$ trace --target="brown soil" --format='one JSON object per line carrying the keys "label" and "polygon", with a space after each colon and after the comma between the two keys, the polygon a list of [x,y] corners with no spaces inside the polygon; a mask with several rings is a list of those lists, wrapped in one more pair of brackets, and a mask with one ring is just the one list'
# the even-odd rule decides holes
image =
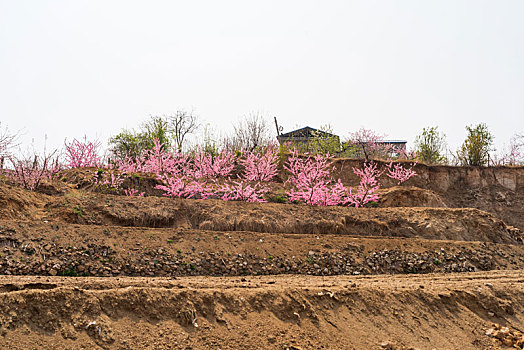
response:
{"label": "brown soil", "polygon": [[146,349],[426,349],[501,349],[501,342],[487,334],[494,323],[503,325],[514,331],[523,328],[524,289],[522,272],[481,273],[411,276],[347,277],[276,276],[236,278],[187,277],[174,279],[148,278],[104,278],[10,277],[0,278],[1,332],[0,343],[7,349]]}
{"label": "brown soil", "polygon": [[[461,241],[477,241],[522,244],[521,231],[508,225],[490,213],[470,208],[423,208],[417,207],[381,208],[314,207],[303,205],[264,203],[225,202],[220,200],[190,200],[149,197],[126,197],[73,191],[66,195],[55,198],[43,195],[37,196],[31,193],[33,202],[20,200],[14,196],[0,194],[0,198],[6,205],[0,212],[4,218],[16,219],[23,218],[95,225],[150,227],[189,228],[202,230],[223,231],[245,231],[274,233],[327,234],[331,233],[344,234],[405,237],[420,237],[428,239],[443,239]],[[14,188],[15,195],[21,190]]]}
{"label": "brown soil", "polygon": [[440,195],[433,191],[411,186],[401,187],[403,186],[394,186],[379,191],[380,195],[379,206],[382,207],[433,207],[431,208],[447,207],[446,203]]}
{"label": "brown soil", "polygon": [[[415,168],[417,175],[406,182],[403,186],[412,186],[436,193],[448,207],[468,208],[475,208],[490,212],[511,225],[524,230],[524,167],[467,167],[445,166],[429,166],[422,164],[417,164]],[[360,167],[363,163],[357,160],[339,159],[335,163],[336,171],[333,177],[341,178],[344,183],[350,185],[358,185],[358,177],[351,172],[352,167]],[[387,188],[397,186],[394,181],[384,176],[381,181],[383,187]],[[384,168],[384,163],[379,162],[379,168]]]}
{"label": "brown soil", "polygon": [[[417,175],[398,187],[396,182],[383,175],[380,181],[382,186],[386,190],[380,206],[385,207],[431,207],[474,208],[489,212],[503,220],[508,224],[524,230],[524,167],[465,167],[443,166],[429,166],[422,164],[417,164],[415,168]],[[334,163],[335,171],[333,175],[335,179],[340,178],[345,185],[352,186],[358,185],[359,178],[352,172],[352,167],[362,167],[362,160],[338,159]],[[161,191],[153,189],[158,182],[153,176],[146,174],[137,174],[129,177],[124,183],[124,187],[132,187],[149,195],[161,196]],[[90,191],[94,190],[90,181],[96,169],[75,169],[64,173],[63,180],[77,188]],[[276,184],[272,186],[272,193],[268,196],[270,200],[273,195],[282,195],[285,175],[279,174]],[[63,185],[45,188],[44,192],[48,194],[64,193]],[[385,163],[378,161],[379,169],[384,169]]]}
{"label": "brown soil", "polygon": [[328,275],[351,274],[457,272],[503,269],[524,269],[524,245],[450,241],[412,238],[381,237],[333,234],[285,234],[236,231],[207,231],[190,229],[156,228],[142,228],[80,225],[24,221],[0,221],[0,273],[21,275],[126,276],[244,275],[297,274]]}
{"label": "brown soil", "polygon": [[[524,226],[524,168],[485,168],[435,167],[417,165],[419,176],[400,187],[385,178],[378,208],[314,208],[303,205],[271,203],[255,204],[214,200],[199,201],[163,198],[155,187],[156,179],[146,174],[131,175],[124,184],[146,192],[150,197],[136,198],[100,193],[89,182],[93,169],[72,170],[63,174],[61,182],[47,184],[36,194],[0,182],[0,275],[0,334],[0,348],[12,349],[330,349],[476,349],[523,348],[524,278],[524,246],[521,239]],[[352,160],[336,160],[337,174],[347,184],[354,185],[356,180],[350,169],[360,163]],[[269,199],[283,194],[283,177],[272,188]]]}

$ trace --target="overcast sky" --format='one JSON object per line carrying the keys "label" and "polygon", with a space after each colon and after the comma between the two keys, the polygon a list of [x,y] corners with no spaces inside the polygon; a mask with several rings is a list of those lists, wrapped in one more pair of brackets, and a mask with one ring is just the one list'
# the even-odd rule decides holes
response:
{"label": "overcast sky", "polygon": [[257,110],[277,119],[286,131],[307,125],[315,127],[330,123],[335,133],[343,137],[361,127],[369,128],[395,139],[404,139],[411,143],[424,126],[437,126],[447,134],[450,147],[455,149],[465,137],[465,125],[485,122],[493,133],[499,149],[516,132],[524,132],[524,0],[354,1],[267,1],[192,1],[0,0],[0,122],[13,130],[24,129],[24,143],[34,138],[38,145],[47,134],[49,147],[60,146],[66,137],[98,137],[104,140],[124,128],[133,128],[150,115],[168,114],[179,109],[191,110],[222,132],[227,132],[241,116]]}

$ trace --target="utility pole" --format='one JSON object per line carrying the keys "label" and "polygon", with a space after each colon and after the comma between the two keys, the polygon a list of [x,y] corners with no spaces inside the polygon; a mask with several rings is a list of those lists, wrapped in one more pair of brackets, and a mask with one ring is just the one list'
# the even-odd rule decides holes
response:
{"label": "utility pole", "polygon": [[279,127],[277,120],[277,119],[278,118],[274,117],[275,124],[277,133],[277,137],[281,135],[283,128],[281,127]]}

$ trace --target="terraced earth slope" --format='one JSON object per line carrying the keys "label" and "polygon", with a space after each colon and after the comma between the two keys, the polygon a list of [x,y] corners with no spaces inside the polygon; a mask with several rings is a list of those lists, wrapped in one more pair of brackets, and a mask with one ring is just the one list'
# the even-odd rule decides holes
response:
{"label": "terraced earth slope", "polygon": [[[524,247],[522,243],[524,188],[524,168],[463,168],[418,166],[419,177],[400,187],[385,182],[378,208],[318,208],[286,203],[247,203],[163,198],[154,188],[156,179],[143,173],[127,180],[151,195],[144,198],[98,193],[88,181],[92,169],[74,170],[63,175],[62,182],[49,184],[36,194],[0,181],[0,275],[0,348],[15,349],[141,349],[474,349],[523,348],[524,287]],[[347,185],[355,181],[348,169],[356,164],[348,160],[337,160],[337,171]],[[276,183],[268,199],[281,195],[284,185]]]}
{"label": "terraced earth slope", "polygon": [[509,326],[512,333],[499,338],[513,346],[523,337],[514,329],[521,329],[524,301],[523,274],[519,271],[493,271],[475,273],[449,274],[354,276],[338,276],[324,277],[299,275],[228,277],[132,278],[81,278],[26,276],[0,277],[0,318],[2,333],[0,340],[6,349],[144,349],[434,349],[498,349],[502,343],[499,339],[486,333],[494,329],[493,323]]}

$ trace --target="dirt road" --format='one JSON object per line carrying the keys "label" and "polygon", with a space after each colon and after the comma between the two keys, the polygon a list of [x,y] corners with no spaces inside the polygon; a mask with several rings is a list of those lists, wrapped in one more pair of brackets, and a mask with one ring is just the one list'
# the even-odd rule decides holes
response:
{"label": "dirt road", "polygon": [[524,328],[524,270],[452,274],[353,276],[336,276],[324,277],[299,275],[231,277],[133,278],[79,278],[32,276],[0,276],[0,300],[1,348],[12,349],[253,349],[497,349],[502,343],[486,333],[495,323],[508,326],[516,344],[519,336],[517,330]]}

